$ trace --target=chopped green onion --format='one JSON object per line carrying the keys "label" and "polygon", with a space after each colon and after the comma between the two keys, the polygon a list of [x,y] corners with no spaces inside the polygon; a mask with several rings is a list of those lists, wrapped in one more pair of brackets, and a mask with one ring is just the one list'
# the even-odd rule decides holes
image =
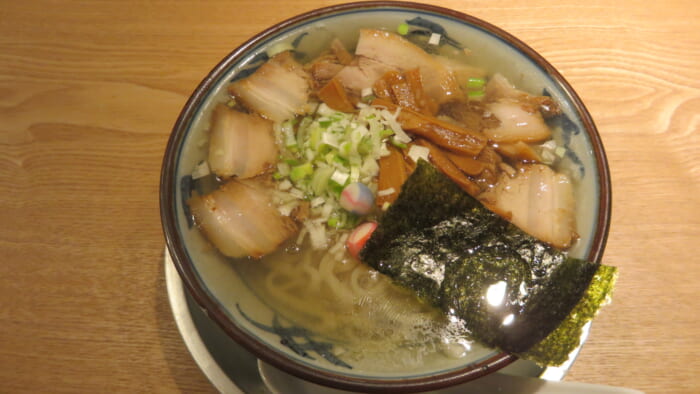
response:
{"label": "chopped green onion", "polygon": [[342,166],[346,166],[349,164],[348,160],[338,155],[334,155],[333,160],[333,162],[340,164]]}
{"label": "chopped green onion", "polygon": [[485,86],[486,82],[484,78],[476,78],[472,77],[468,79],[467,86],[470,89],[475,89],[473,90],[481,89]]}
{"label": "chopped green onion", "polygon": [[360,177],[360,168],[356,166],[352,166],[350,170],[350,177],[349,175],[350,182],[358,182]]}
{"label": "chopped green onion", "polygon": [[290,179],[294,182],[296,182],[307,177],[311,176],[313,173],[313,167],[310,162],[306,162],[306,163],[293,167],[290,172]]}
{"label": "chopped green onion", "polygon": [[322,132],[322,128],[318,127],[313,127],[310,132],[309,135],[309,144],[312,149],[318,149],[321,138]]}
{"label": "chopped green onion", "polygon": [[342,228],[347,229],[351,229],[357,226],[359,222],[359,216],[348,212],[346,212],[344,216],[344,220],[342,224]]}
{"label": "chopped green onion", "polygon": [[400,142],[393,138],[389,141],[391,141],[392,145],[401,149],[406,149],[407,147],[408,146],[404,143]]}
{"label": "chopped green onion", "polygon": [[402,23],[397,26],[397,31],[400,35],[404,35],[408,34],[409,30],[409,25],[406,23]]}
{"label": "chopped green onion", "polygon": [[329,227],[333,228],[337,228],[339,223],[339,218],[336,216],[332,216],[328,219],[327,223]]}
{"label": "chopped green onion", "polygon": [[376,97],[375,95],[370,95],[366,96],[363,96],[361,100],[362,103],[368,104],[372,102]]}
{"label": "chopped green onion", "polygon": [[[376,177],[379,171],[378,160],[389,153],[387,148],[388,142],[405,149],[412,138],[405,134],[396,120],[397,113],[368,106],[361,107],[358,114],[348,114],[336,111],[321,102],[313,116],[297,117],[275,125],[275,134],[280,146],[280,159],[272,175],[280,193],[277,197],[280,210],[290,213],[302,200],[310,202],[309,222],[312,226],[306,229],[309,234],[315,233],[319,246],[326,236],[335,236],[335,231],[327,233],[323,229],[341,230],[354,227],[362,218],[348,213],[340,207],[339,197],[347,183],[362,182],[376,189]],[[304,241],[305,236],[300,236],[297,241]],[[366,93],[372,92],[367,88]]]}
{"label": "chopped green onion", "polygon": [[330,178],[334,171],[333,167],[325,166],[317,169],[313,175],[310,185],[315,195],[320,196],[326,191]]}
{"label": "chopped green onion", "polygon": [[288,135],[286,140],[285,142],[285,146],[288,148],[298,148],[297,142],[295,138],[293,138],[293,135]]}
{"label": "chopped green onion", "polygon": [[468,97],[471,99],[480,99],[484,97],[485,93],[483,90],[479,90],[477,91],[472,91],[468,92]]}
{"label": "chopped green onion", "polygon": [[350,141],[346,141],[342,143],[341,143],[338,150],[341,157],[346,158],[350,157],[352,145]]}
{"label": "chopped green onion", "polygon": [[358,142],[357,150],[359,154],[364,156],[372,152],[373,147],[373,143],[371,138],[367,136],[366,136],[361,139],[359,143]]}
{"label": "chopped green onion", "polygon": [[332,180],[328,182],[328,188],[334,195],[339,196],[342,192],[344,185],[341,185]]}

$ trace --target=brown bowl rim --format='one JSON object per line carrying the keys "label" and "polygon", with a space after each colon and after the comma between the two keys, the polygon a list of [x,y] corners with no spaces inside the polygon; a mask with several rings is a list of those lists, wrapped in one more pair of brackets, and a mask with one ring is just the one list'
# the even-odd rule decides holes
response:
{"label": "brown bowl rim", "polygon": [[380,8],[394,8],[409,11],[424,11],[450,17],[481,29],[499,38],[524,54],[556,82],[572,104],[583,125],[592,145],[598,172],[599,202],[595,233],[588,259],[600,264],[608,236],[611,212],[611,189],[609,169],[603,145],[593,120],[585,106],[571,86],[555,68],[532,48],[509,33],[487,22],[467,14],[438,6],[404,1],[369,1],[347,3],[315,9],[287,19],[253,36],[229,54],[207,74],[191,95],[177,119],[167,144],[163,160],[160,182],[160,205],[161,219],[167,247],[186,288],[208,316],[213,320],[233,339],[262,360],[284,371],[309,381],[346,390],[358,390],[368,392],[414,392],[440,389],[475,379],[498,370],[517,360],[516,356],[502,352],[469,367],[434,375],[400,380],[396,379],[386,380],[345,376],[312,368],[269,348],[265,344],[246,334],[228,319],[227,313],[209,294],[200,283],[183,244],[178,238],[177,218],[172,212],[175,205],[175,171],[177,166],[176,159],[188,125],[197,112],[208,91],[223,73],[251,48],[271,36],[293,25],[323,16],[350,10]]}

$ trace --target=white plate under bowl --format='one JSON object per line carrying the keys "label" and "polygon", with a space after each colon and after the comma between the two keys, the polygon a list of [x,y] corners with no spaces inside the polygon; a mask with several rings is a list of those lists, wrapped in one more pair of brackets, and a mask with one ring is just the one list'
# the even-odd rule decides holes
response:
{"label": "white plate under bowl", "polygon": [[[164,254],[165,276],[168,297],[176,324],[190,353],[199,367],[218,391],[228,393],[268,394],[272,393],[299,394],[317,394],[348,393],[340,390],[329,389],[297,378],[260,361],[233,340],[209,318],[189,295],[185,289],[178,273],[173,264],[170,254],[166,249]],[[542,368],[529,361],[519,359],[498,372],[518,376],[538,377],[548,380],[557,381],[563,378],[573,363],[588,335],[590,323],[584,327],[580,346],[571,353],[568,361],[563,366]],[[453,393],[458,392],[466,394],[477,392],[470,389],[474,382],[468,382],[457,386],[431,393]],[[282,392],[279,387],[285,387]]]}

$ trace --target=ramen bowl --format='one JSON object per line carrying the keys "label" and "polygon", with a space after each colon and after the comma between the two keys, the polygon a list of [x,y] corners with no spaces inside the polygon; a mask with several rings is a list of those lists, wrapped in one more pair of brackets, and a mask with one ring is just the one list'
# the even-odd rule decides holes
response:
{"label": "ramen bowl", "polygon": [[477,66],[505,76],[520,89],[539,95],[551,96],[563,110],[555,128],[556,138],[566,149],[567,157],[561,163],[575,180],[577,234],[581,236],[569,251],[569,255],[600,263],[608,233],[611,194],[607,164],[602,144],[590,115],[572,88],[548,62],[524,43],[506,32],[482,20],[451,10],[423,4],[399,2],[366,2],[345,4],[314,10],[276,24],[256,35],[231,52],[204,78],[189,99],[176,122],[167,145],[162,167],[160,193],[161,218],[168,249],[187,290],[210,318],[230,336],[264,362],[300,378],[331,387],[367,392],[376,391],[412,392],[438,389],[481,377],[499,370],[518,358],[513,355],[471,343],[458,355],[438,349],[421,353],[421,357],[387,348],[378,347],[367,339],[367,348],[375,347],[362,358],[348,348],[347,343],[316,332],[313,324],[300,327],[284,308],[271,304],[242,268],[242,264],[258,264],[254,260],[241,263],[221,255],[205,238],[193,222],[187,201],[201,186],[194,174],[207,156],[207,136],[212,111],[216,103],[226,102],[228,83],[251,74],[279,48],[291,48],[310,57],[329,46],[332,38],[337,37],[352,45],[352,39],[362,27],[395,31],[400,25],[440,32],[442,38],[471,53]]}

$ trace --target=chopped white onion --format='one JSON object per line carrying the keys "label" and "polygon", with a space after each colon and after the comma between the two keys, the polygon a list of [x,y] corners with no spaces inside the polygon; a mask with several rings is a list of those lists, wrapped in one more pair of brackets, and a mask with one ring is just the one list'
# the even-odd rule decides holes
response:
{"label": "chopped white onion", "polygon": [[542,148],[545,149],[553,150],[556,149],[557,145],[555,141],[553,140],[549,140],[541,145]]}
{"label": "chopped white onion", "polygon": [[387,196],[395,193],[396,191],[393,187],[389,187],[391,188],[384,189],[377,192],[377,196],[380,197]]}
{"label": "chopped white onion", "polygon": [[400,113],[401,107],[398,107],[396,112],[397,113],[393,114],[386,109],[382,109],[379,113],[381,117],[385,120],[389,127],[394,133],[394,138],[398,141],[403,143],[407,143],[411,141],[411,137],[406,134],[399,123],[396,119]]}
{"label": "chopped white onion", "polygon": [[299,205],[297,201],[293,201],[288,203],[281,205],[278,207],[278,211],[284,216],[290,216],[292,211]]}
{"label": "chopped white onion", "polygon": [[385,157],[390,155],[391,153],[386,144],[387,143],[385,143],[381,145],[380,150],[380,157]]}
{"label": "chopped white onion", "polygon": [[423,159],[427,161],[429,160],[429,155],[430,151],[429,148],[423,146],[417,145],[412,145],[409,150],[408,155],[413,161],[417,163],[419,159]]}
{"label": "chopped white onion", "polygon": [[340,185],[344,185],[348,179],[349,175],[350,174],[346,173],[336,170],[331,177],[331,179],[335,182]]}
{"label": "chopped white onion", "polygon": [[544,150],[541,152],[541,156],[543,163],[548,164],[552,164],[555,160],[556,158],[554,154],[551,150]]}
{"label": "chopped white onion", "polygon": [[290,166],[286,163],[282,161],[278,163],[277,167],[279,172],[281,176],[288,176],[290,172]]}
{"label": "chopped white onion", "polygon": [[328,145],[337,149],[339,145],[338,137],[330,132],[327,132],[322,134],[322,143]]}
{"label": "chopped white onion", "polygon": [[316,208],[324,204],[325,200],[325,198],[320,196],[311,200],[310,204],[311,208]]}
{"label": "chopped white onion", "polygon": [[293,185],[292,184],[288,179],[285,179],[278,184],[278,189],[284,191],[290,190],[291,189]]}
{"label": "chopped white onion", "polygon": [[305,193],[302,191],[296,188],[292,188],[289,192],[291,195],[299,199],[301,199],[305,198]]}
{"label": "chopped white onion", "polygon": [[356,132],[360,138],[363,137],[369,133],[369,131],[366,126],[362,125],[361,125],[354,127],[354,132]]}
{"label": "chopped white onion", "polygon": [[323,103],[322,103],[318,106],[317,111],[318,115],[327,116],[333,115],[336,111],[330,108],[327,104]]}
{"label": "chopped white onion", "polygon": [[210,170],[207,162],[205,161],[201,161],[195,168],[192,173],[192,178],[196,180],[206,176],[210,174]]}
{"label": "chopped white onion", "polygon": [[313,221],[305,221],[305,227],[307,228],[310,238],[312,248],[317,249],[324,249],[327,245],[327,241],[326,235],[325,226],[317,223]]}
{"label": "chopped white onion", "polygon": [[321,217],[327,220],[330,216],[333,211],[334,207],[334,204],[328,203],[326,203],[323,207],[321,213]]}

